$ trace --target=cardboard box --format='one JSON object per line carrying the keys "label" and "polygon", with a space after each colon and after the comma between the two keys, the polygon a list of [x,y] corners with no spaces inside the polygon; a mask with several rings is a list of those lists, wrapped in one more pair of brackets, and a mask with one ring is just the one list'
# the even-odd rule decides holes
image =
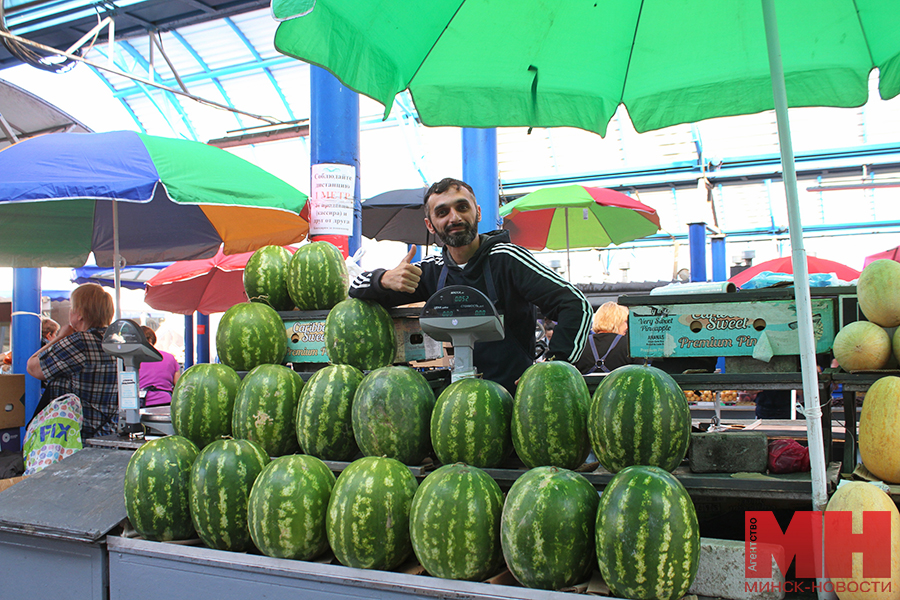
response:
{"label": "cardboard box", "polygon": [[25,374],[5,374],[0,376],[0,430],[25,426],[25,417],[24,397],[25,391]]}
{"label": "cardboard box", "polygon": [[0,492],[1,492],[24,480],[28,476],[21,476],[4,479],[0,479]]}
{"label": "cardboard box", "polygon": [[18,426],[13,428],[5,429],[0,429],[0,451],[7,451],[18,452],[22,450],[21,437],[21,430]]}

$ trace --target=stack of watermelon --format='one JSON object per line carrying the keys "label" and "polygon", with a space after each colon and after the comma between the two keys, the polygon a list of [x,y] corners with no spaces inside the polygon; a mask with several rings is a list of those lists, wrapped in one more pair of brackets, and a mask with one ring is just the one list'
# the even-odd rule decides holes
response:
{"label": "stack of watermelon", "polygon": [[[132,457],[125,483],[126,508],[134,528],[147,539],[168,540],[199,536],[208,547],[236,551],[258,550],[271,557],[310,560],[331,549],[340,563],[357,568],[392,569],[415,555],[432,576],[479,581],[496,574],[504,563],[523,586],[557,590],[586,580],[597,565],[614,594],[629,597],[677,598],[684,594],[695,576],[699,551],[696,513],[684,487],[668,473],[683,461],[689,438],[690,415],[683,393],[668,375],[651,367],[624,366],[606,377],[591,399],[582,376],[567,362],[536,363],[521,377],[515,397],[493,382],[473,378],[453,383],[437,399],[422,373],[404,366],[393,366],[395,343],[391,318],[380,305],[346,298],[347,270],[336,248],[324,242],[304,245],[291,258],[265,248],[245,282],[253,302],[237,306],[224,315],[217,339],[224,364],[192,366],[180,379],[173,394],[172,419],[177,435],[147,443]],[[283,363],[286,334],[279,312],[289,307],[329,309],[325,335],[332,364],[316,372],[307,383]],[[486,469],[499,467],[514,449],[530,469],[515,482],[506,499]],[[600,500],[588,480],[572,470],[581,465],[592,446],[603,466],[616,474]],[[418,485],[407,465],[420,465],[433,452],[443,464]],[[336,477],[323,461],[353,461]]]}

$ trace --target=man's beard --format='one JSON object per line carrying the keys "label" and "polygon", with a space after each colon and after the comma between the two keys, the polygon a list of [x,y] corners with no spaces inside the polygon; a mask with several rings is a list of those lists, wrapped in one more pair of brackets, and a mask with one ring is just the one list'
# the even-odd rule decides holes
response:
{"label": "man's beard", "polygon": [[472,243],[478,234],[476,226],[466,222],[462,223],[463,228],[452,233],[446,233],[446,230],[442,231],[436,231],[437,237],[442,241],[444,245],[452,247],[462,247]]}

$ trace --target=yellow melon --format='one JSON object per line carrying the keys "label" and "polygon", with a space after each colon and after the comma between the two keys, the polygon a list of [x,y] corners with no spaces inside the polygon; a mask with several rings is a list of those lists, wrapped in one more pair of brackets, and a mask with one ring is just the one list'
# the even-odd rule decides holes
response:
{"label": "yellow melon", "polygon": [[892,339],[883,327],[868,321],[858,321],[845,325],[836,335],[833,342],[833,351],[839,365],[846,371],[878,370],[885,367],[892,355]]}
{"label": "yellow melon", "polygon": [[859,423],[859,449],[863,464],[872,474],[886,482],[900,483],[900,377],[886,376],[876,380],[866,393]]}
{"label": "yellow melon", "polygon": [[884,327],[894,327],[900,324],[900,263],[886,259],[879,259],[866,266],[858,278],[857,287],[857,292],[859,307],[868,320]]}
{"label": "yellow melon", "polygon": [[[865,533],[863,526],[863,511],[891,511],[891,578],[863,578],[863,554],[854,552],[852,563],[852,577],[831,579],[840,600],[900,600],[900,512],[889,495],[872,484],[857,481],[842,484],[828,502],[826,511],[849,511],[853,513],[853,534]],[[826,537],[826,566],[828,553]]]}

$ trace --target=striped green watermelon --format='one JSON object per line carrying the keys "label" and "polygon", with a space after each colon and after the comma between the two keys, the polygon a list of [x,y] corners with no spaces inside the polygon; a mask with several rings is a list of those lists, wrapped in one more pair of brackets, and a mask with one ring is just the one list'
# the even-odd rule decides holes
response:
{"label": "striped green watermelon", "polygon": [[246,293],[251,302],[261,302],[269,305],[277,311],[291,311],[295,305],[288,292],[287,285],[288,266],[292,256],[291,252],[283,246],[269,245],[256,250],[247,262],[243,272],[243,284]]}
{"label": "striped green watermelon", "polygon": [[272,457],[296,453],[299,449],[295,428],[297,408],[303,385],[302,377],[290,368],[282,365],[265,364],[255,367],[244,378],[236,396],[232,424],[234,438],[250,440],[257,443]]}
{"label": "striped green watermelon", "polygon": [[300,396],[296,422],[296,436],[303,451],[324,460],[345,461],[351,460],[358,452],[358,447],[353,433],[351,409],[354,395],[363,377],[359,370],[349,365],[329,365],[315,372],[306,383]]}
{"label": "striped green watermelon", "polygon": [[259,445],[247,440],[220,439],[210,443],[200,452],[191,469],[190,478],[190,506],[193,525],[201,540],[210,548],[235,551],[245,551],[253,548],[247,521],[248,499],[255,480],[269,462],[269,457]]}
{"label": "striped green watermelon", "polygon": [[261,364],[279,364],[283,362],[287,351],[287,333],[284,322],[275,310],[266,304],[248,302],[235,305],[227,310],[222,317],[217,330],[216,337],[217,351],[221,362],[238,371],[248,371]]}
{"label": "striped green watermelon", "polygon": [[339,249],[328,241],[318,241],[302,245],[297,250],[291,259],[288,267],[287,284],[288,292],[296,307],[301,310],[323,310],[330,309],[338,303],[347,298],[349,287],[349,275],[342,255]]}
{"label": "striped green watermelon", "polygon": [[412,554],[409,530],[410,507],[417,487],[416,480],[408,468],[396,460],[382,457],[364,457],[353,462],[339,475],[332,491],[326,518],[327,537],[335,556],[343,565],[357,568],[389,570],[398,566]]}
{"label": "striped green watermelon", "polygon": [[432,444],[438,459],[445,464],[460,462],[480,468],[497,467],[511,453],[510,422],[514,399],[502,386],[492,381],[476,378],[465,378],[452,383],[439,395],[431,416],[430,429]]}
{"label": "striped green watermelon", "polygon": [[360,449],[365,456],[384,456],[395,459],[407,465],[418,465],[430,454],[431,446],[429,425],[435,400],[432,389],[423,375],[410,367],[400,366],[388,366],[372,371],[364,376],[357,389],[352,406],[352,424],[355,438]]}
{"label": "striped green watermelon", "polygon": [[189,500],[189,480],[191,469],[199,451],[194,443],[182,436],[167,436],[147,442],[139,447],[130,458],[125,474],[124,491],[126,513],[134,529],[146,539],[161,541],[189,539],[196,535],[191,520]]}
{"label": "striped green watermelon", "polygon": [[393,362],[396,350],[395,334],[393,321],[386,309],[377,303],[354,298],[350,298],[340,302],[331,309],[325,321],[325,346],[330,362],[334,364],[349,364],[361,370],[370,370],[389,365]]}
{"label": "striped green watermelon", "polygon": [[541,466],[555,466],[567,469],[574,469],[583,464],[590,451],[587,429],[587,417],[590,404],[590,394],[583,377],[573,365],[560,361],[537,362],[527,369],[519,380],[516,392],[511,423],[512,441],[519,458],[530,468]]}
{"label": "striped green watermelon", "polygon": [[241,381],[237,373],[229,366],[222,364],[201,363],[188,368],[179,378],[173,390],[170,410],[172,426],[176,434],[188,438],[201,449],[214,440],[232,434],[232,421],[234,402]]}
{"label": "striped green watermelon", "polygon": [[670,375],[657,368],[638,365],[628,365],[618,368],[605,377],[594,393],[588,419],[588,433],[595,453],[601,465],[614,474],[630,465],[658,466],[668,471],[674,470],[684,459],[690,440],[691,418],[689,406],[682,390]]}
{"label": "striped green watermelon", "polygon": [[553,590],[568,587],[589,579],[595,564],[595,528],[599,498],[595,489],[582,475],[566,469],[545,466],[532,469],[517,479],[509,491],[502,513],[501,540],[506,564],[517,580],[526,587]]}
{"label": "striped green watermelon", "polygon": [[291,455],[275,459],[264,468],[251,489],[248,506],[248,522],[251,538],[258,549],[268,556],[304,560],[313,559],[328,549],[325,525],[326,512],[336,477],[322,461],[314,457],[303,455]]}
{"label": "striped green watermelon", "polygon": [[440,467],[425,478],[419,487],[413,499],[410,516],[410,535],[415,555],[428,573],[441,578],[476,581],[483,580],[497,572],[503,563],[500,541],[500,523],[503,504],[503,495],[497,483],[486,473],[479,468],[459,463]]}
{"label": "striped green watermelon", "polygon": [[602,576],[614,595],[625,598],[670,600],[681,598],[688,590],[696,576],[699,564],[700,541],[697,516],[691,499],[684,487],[674,476],[662,469],[650,466],[631,466],[623,469],[609,482],[600,499],[596,524],[596,545],[598,561]]}

